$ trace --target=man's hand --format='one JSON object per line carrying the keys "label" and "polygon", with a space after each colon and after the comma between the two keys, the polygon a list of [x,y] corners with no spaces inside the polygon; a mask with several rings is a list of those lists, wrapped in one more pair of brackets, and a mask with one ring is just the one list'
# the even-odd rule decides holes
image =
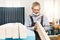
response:
{"label": "man's hand", "polygon": [[36,30],[38,26],[37,23],[35,23],[34,28]]}

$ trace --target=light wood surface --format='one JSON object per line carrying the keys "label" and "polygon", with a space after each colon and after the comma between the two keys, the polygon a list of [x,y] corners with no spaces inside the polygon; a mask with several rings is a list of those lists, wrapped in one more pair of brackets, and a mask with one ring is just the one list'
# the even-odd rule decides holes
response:
{"label": "light wood surface", "polygon": [[49,36],[47,34],[44,29],[39,22],[36,23],[37,29],[36,30],[38,33],[41,39],[42,40],[50,40]]}

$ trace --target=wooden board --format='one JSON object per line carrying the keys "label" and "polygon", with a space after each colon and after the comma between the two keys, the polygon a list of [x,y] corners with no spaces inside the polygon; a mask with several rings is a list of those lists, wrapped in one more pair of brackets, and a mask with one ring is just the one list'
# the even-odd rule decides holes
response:
{"label": "wooden board", "polygon": [[42,40],[50,40],[49,36],[47,34],[44,29],[38,21],[36,24],[37,29],[36,30],[38,33],[41,39]]}

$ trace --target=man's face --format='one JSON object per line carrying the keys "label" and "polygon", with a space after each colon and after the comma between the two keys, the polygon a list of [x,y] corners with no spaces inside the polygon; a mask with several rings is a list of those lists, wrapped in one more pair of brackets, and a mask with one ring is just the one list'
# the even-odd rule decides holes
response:
{"label": "man's face", "polygon": [[40,6],[34,6],[32,9],[32,11],[36,14],[38,14],[40,11]]}

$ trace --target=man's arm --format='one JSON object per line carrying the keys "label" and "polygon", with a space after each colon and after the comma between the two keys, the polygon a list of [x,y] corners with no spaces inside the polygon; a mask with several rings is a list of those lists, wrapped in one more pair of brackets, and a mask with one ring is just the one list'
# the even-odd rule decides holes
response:
{"label": "man's arm", "polygon": [[43,18],[43,26],[46,31],[49,30],[51,29],[49,28],[51,28],[47,17],[45,15]]}
{"label": "man's arm", "polygon": [[29,16],[26,18],[25,19],[25,26],[27,26],[27,29],[34,30],[34,27],[31,27],[31,20]]}

